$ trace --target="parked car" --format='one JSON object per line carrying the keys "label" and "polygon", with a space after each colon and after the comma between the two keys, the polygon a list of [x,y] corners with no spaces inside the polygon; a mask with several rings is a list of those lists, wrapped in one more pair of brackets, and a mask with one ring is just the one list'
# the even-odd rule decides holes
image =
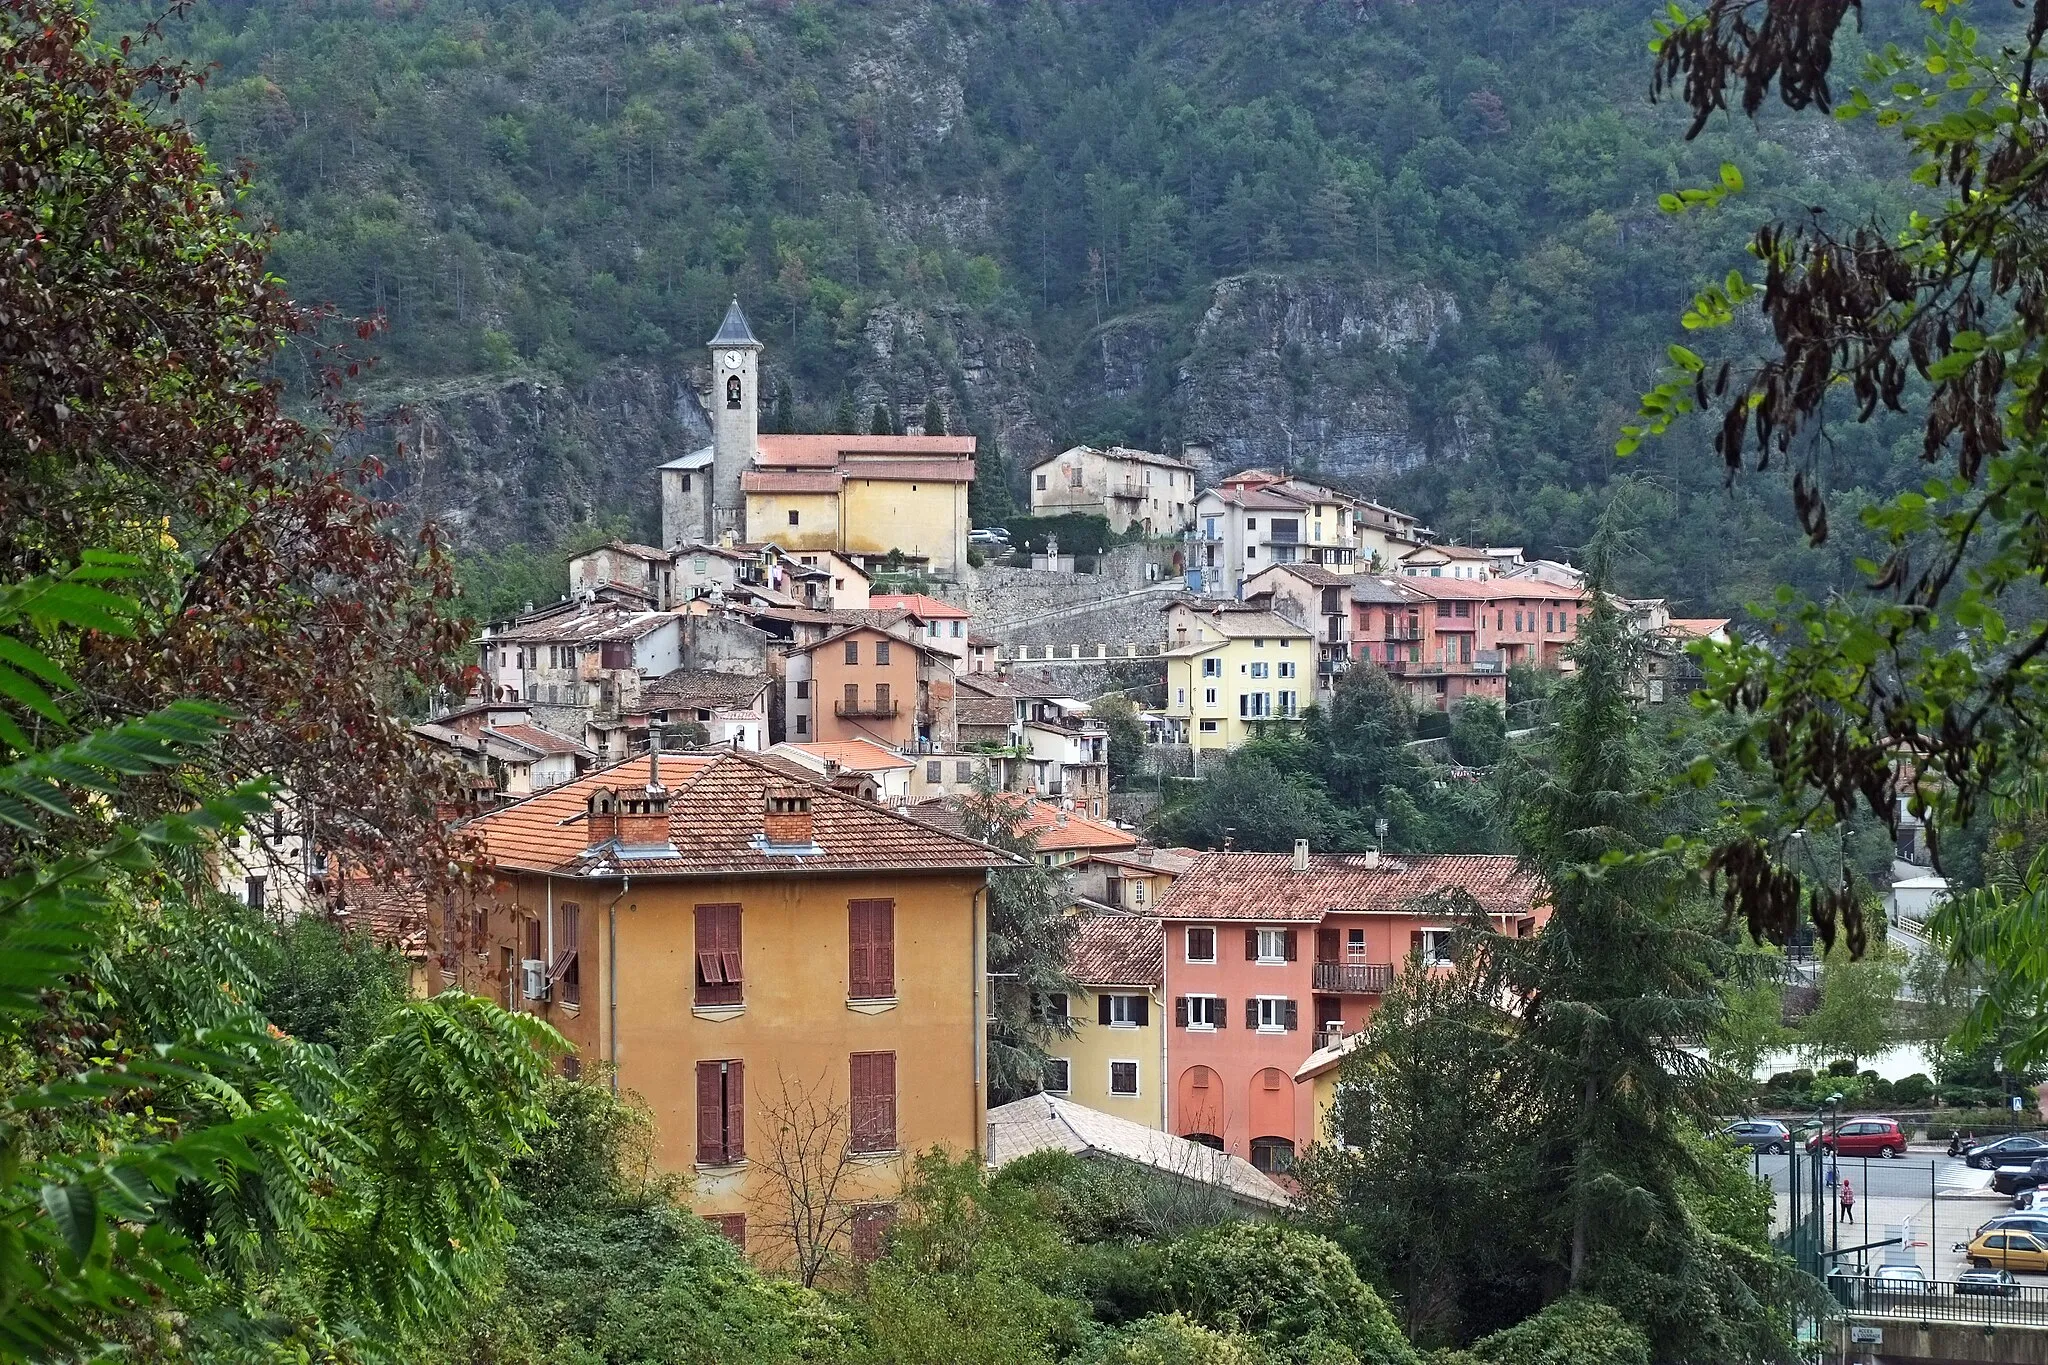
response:
{"label": "parked car", "polygon": [[2048,1215],[2048,1192],[2035,1187],[2020,1189],[2013,1197],[2013,1208],[2015,1212],[2028,1212],[2037,1211]]}
{"label": "parked car", "polygon": [[1967,1244],[1966,1251],[1972,1266],[1981,1269],[2004,1269],[2014,1271],[2048,1271],[2048,1242],[2030,1232],[2014,1229],[1992,1227],[1980,1232]]}
{"label": "parked car", "polygon": [[2010,1271],[2000,1268],[1987,1269],[1973,1268],[1958,1274],[1953,1291],[1959,1295],[1968,1294],[2010,1297],[2018,1293],[2020,1286],[2018,1280]]}
{"label": "parked car", "polygon": [[1924,1297],[1936,1291],[1923,1270],[1916,1265],[1888,1265],[1877,1268],[1870,1287],[1872,1298],[1880,1300],[1889,1299],[1893,1300]]}
{"label": "parked car", "polygon": [[1978,1233],[2001,1230],[2016,1230],[2026,1232],[2040,1239],[2048,1247],[2048,1214],[2036,1213],[2002,1214],[1979,1226]]}
{"label": "parked car", "polygon": [[1742,1120],[1730,1123],[1720,1130],[1718,1136],[1738,1146],[1744,1146],[1770,1154],[1782,1154],[1790,1151],[1793,1139],[1790,1130],[1782,1123],[1775,1120]]}
{"label": "parked car", "polygon": [[1992,1188],[1996,1193],[2014,1195],[2031,1190],[2048,1181],[2048,1156],[2036,1160],[2026,1167],[2010,1166],[2000,1166],[1993,1175]]}
{"label": "parked car", "polygon": [[973,545],[1002,546],[1007,547],[1011,541],[1010,533],[1005,528],[980,528],[969,531],[969,543]]}
{"label": "parked car", "polygon": [[1979,1144],[1968,1149],[1964,1158],[1969,1166],[1976,1169],[1993,1169],[2000,1166],[2027,1166],[2048,1155],[2048,1141],[2035,1134],[2016,1134],[1992,1142]]}
{"label": "parked car", "polygon": [[1890,1158],[1904,1157],[1907,1149],[1906,1136],[1897,1121],[1889,1118],[1860,1118],[1839,1123],[1832,1131],[1815,1133],[1808,1141],[1807,1147],[1810,1152],[1826,1149],[1842,1156],[1882,1156]]}

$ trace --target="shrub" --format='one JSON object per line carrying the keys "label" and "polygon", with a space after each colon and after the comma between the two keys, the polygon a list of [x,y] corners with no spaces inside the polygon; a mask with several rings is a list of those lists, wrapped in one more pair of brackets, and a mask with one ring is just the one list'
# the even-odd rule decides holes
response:
{"label": "shrub", "polygon": [[1328,1359],[1330,1344],[1348,1348],[1363,1365],[1409,1365],[1417,1359],[1383,1301],[1362,1281],[1341,1248],[1326,1238],[1273,1224],[1241,1223],[1208,1230],[1175,1244],[1167,1253],[1166,1280],[1180,1308],[1207,1326],[1250,1333],[1282,1360]]}
{"label": "shrub", "polygon": [[1486,1365],[1651,1365],[1649,1341],[1608,1304],[1573,1295],[1556,1301],[1531,1318],[1482,1339],[1470,1347],[1470,1358]]}
{"label": "shrub", "polygon": [[1101,1353],[1087,1357],[1088,1365],[1259,1365],[1268,1358],[1253,1342],[1241,1336],[1220,1333],[1200,1325],[1178,1313],[1145,1318],[1110,1338]]}
{"label": "shrub", "polygon": [[1847,1077],[1855,1075],[1858,1071],[1854,1059],[1839,1058],[1827,1063],[1826,1074],[1832,1076]]}
{"label": "shrub", "polygon": [[1768,1089],[1776,1091],[1794,1091],[1804,1093],[1812,1084],[1816,1076],[1810,1069],[1799,1068],[1790,1071],[1777,1073],[1771,1076],[1766,1084]]}
{"label": "shrub", "polygon": [[1893,1098],[1896,1103],[1912,1106],[1923,1105],[1930,1101],[1934,1092],[1933,1082],[1925,1074],[1915,1073],[1897,1080],[1892,1087]]}

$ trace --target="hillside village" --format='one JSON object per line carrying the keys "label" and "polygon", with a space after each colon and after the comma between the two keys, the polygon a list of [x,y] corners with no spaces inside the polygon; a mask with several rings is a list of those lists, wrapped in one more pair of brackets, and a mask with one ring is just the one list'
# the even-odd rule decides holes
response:
{"label": "hillside village", "polygon": [[[1443,896],[1469,896],[1499,934],[1528,938],[1548,916],[1542,887],[1510,856],[1324,850],[1298,838],[1289,852],[1162,846],[1147,835],[1128,777],[1188,775],[1330,703],[1349,670],[1382,670],[1426,717],[1481,703],[1506,714],[1511,673],[1564,670],[1591,599],[1582,571],[1509,548],[1441,544],[1414,516],[1277,469],[1247,468],[1201,488],[1191,465],[1157,452],[1075,447],[1030,470],[1032,517],[1096,517],[1119,539],[1087,573],[1056,543],[1011,547],[1008,532],[968,524],[974,437],[761,433],[759,342],[736,299],[711,343],[713,442],[652,469],[666,545],[607,542],[566,561],[561,599],[485,625],[476,641],[475,694],[414,727],[471,774],[467,822],[495,873],[464,915],[406,932],[418,969],[547,1019],[576,1045],[571,1067],[600,1063],[653,1105],[659,1164],[693,1176],[693,1205],[742,1247],[768,1178],[749,1162],[787,1099],[773,1077],[819,1073],[846,1102],[862,1212],[848,1234],[865,1248],[887,1214],[895,1155],[1116,1120],[1136,1161],[1165,1135],[1221,1153],[1207,1180],[1252,1207],[1284,1207],[1292,1163],[1327,1123],[1338,1065],[1407,960],[1446,964],[1458,922]],[[1027,1009],[1052,1037],[1038,1086],[1014,1098],[993,1077],[981,1020],[996,1009],[987,943],[986,879],[1022,856],[1056,872],[1068,898],[1067,989],[1032,995]],[[1727,621],[1672,619],[1658,601],[1619,604],[1651,648],[1639,698],[1653,704],[1688,691],[1690,641],[1725,637]],[[1142,751],[1113,776],[1103,697],[1131,699]],[[294,857],[278,855],[244,882],[249,899],[293,894]],[[994,847],[974,803],[994,803],[1012,849]],[[1135,611],[1150,631],[1111,643]]]}

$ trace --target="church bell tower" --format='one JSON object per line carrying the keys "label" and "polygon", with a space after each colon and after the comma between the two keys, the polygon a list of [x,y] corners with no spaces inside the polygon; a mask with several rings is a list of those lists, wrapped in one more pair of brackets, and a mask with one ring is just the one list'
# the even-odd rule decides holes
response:
{"label": "church bell tower", "polygon": [[742,474],[752,467],[757,448],[760,342],[754,337],[736,297],[717,332],[708,344],[712,358],[713,389],[710,402],[713,431],[713,455],[711,475],[711,530],[714,540],[730,532],[737,541],[747,540]]}

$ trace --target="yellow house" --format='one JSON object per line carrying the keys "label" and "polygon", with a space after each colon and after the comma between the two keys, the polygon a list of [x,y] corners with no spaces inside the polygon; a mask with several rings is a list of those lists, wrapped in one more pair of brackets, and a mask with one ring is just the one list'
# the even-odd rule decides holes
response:
{"label": "yellow house", "polygon": [[[838,1212],[828,1233],[842,1251],[861,1256],[874,1248],[909,1155],[936,1146],[964,1154],[983,1145],[986,875],[1005,855],[736,752],[642,755],[471,821],[489,859],[490,880],[461,913],[447,916],[434,946],[445,978],[550,1020],[575,1046],[564,1072],[644,1097],[654,1112],[656,1165],[689,1178],[693,1207],[770,1265],[788,1259],[792,1206],[823,1197]],[[801,1145],[833,1189],[799,1189],[781,1177]]]}
{"label": "yellow house", "polygon": [[1297,1090],[1305,1086],[1310,1092],[1313,1124],[1311,1141],[1336,1143],[1339,1136],[1330,1130],[1330,1115],[1334,1106],[1344,1060],[1359,1046],[1367,1035],[1363,1030],[1346,1034],[1337,1041],[1316,1049],[1297,1068],[1293,1077]]}
{"label": "yellow house", "polygon": [[966,563],[967,493],[974,476],[974,437],[761,435],[752,466],[741,476],[747,535],[772,540],[790,553],[832,551],[866,562],[898,551],[943,577],[957,577]]}
{"label": "yellow house", "polygon": [[1196,603],[1177,601],[1166,606],[1166,699],[1164,713],[1196,751],[1232,751],[1251,738],[1261,724],[1294,721],[1314,699],[1317,658],[1315,638],[1309,630],[1267,610],[1236,603]]}
{"label": "yellow house", "polygon": [[1046,1091],[1093,1109],[1162,1131],[1166,1126],[1165,1057],[1165,1022],[1162,1017],[1163,933],[1160,922],[1145,915],[1078,911],[1075,938],[1069,961],[1070,972],[1083,987],[1070,998],[1054,996],[1048,1004],[1066,1015],[1073,1032],[1048,1044],[1052,1057],[1043,1083]]}

